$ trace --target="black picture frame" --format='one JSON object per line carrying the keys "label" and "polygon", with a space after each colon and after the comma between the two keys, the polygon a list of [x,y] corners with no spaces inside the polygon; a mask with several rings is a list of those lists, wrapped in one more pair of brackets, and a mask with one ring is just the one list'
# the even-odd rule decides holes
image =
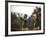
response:
{"label": "black picture frame", "polygon": [[[45,3],[41,2],[32,2],[20,1],[9,1],[5,0],[5,36],[17,36],[28,35],[34,35],[41,34],[45,34]],[[44,23],[43,29],[43,33],[32,33],[22,34],[18,34],[8,35],[8,2],[15,3],[15,2],[18,3],[25,3],[32,4],[30,3],[35,4],[43,4],[44,8],[43,6],[43,25]]]}

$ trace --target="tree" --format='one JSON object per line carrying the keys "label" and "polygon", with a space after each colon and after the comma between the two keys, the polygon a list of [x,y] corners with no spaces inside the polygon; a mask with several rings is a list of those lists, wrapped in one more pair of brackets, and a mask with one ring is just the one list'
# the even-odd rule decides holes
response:
{"label": "tree", "polygon": [[23,27],[26,28],[27,26],[27,14],[25,14],[24,17],[24,23]]}

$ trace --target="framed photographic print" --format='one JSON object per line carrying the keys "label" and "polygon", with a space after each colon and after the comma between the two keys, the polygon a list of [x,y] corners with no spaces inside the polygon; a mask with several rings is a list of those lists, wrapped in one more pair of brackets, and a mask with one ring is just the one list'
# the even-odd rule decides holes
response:
{"label": "framed photographic print", "polygon": [[5,4],[5,19],[6,17],[5,22],[5,35],[7,36],[8,35],[12,35],[10,36],[15,35],[15,36],[18,35],[29,35],[40,34],[44,34],[45,32],[45,4],[42,2],[31,2],[17,1],[6,1]]}

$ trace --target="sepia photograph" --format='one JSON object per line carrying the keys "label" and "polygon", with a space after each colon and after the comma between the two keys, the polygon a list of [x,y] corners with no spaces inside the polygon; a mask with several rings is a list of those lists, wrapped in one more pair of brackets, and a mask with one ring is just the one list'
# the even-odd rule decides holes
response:
{"label": "sepia photograph", "polygon": [[24,31],[37,30],[41,30],[41,8],[36,6],[37,7],[33,6],[11,6],[11,31]]}
{"label": "sepia photograph", "polygon": [[35,33],[43,33],[44,29],[43,31],[44,28],[43,19],[43,13],[44,9],[43,11],[44,5],[43,4],[39,4],[29,3],[19,3],[13,2],[15,3],[11,2],[8,2],[8,35],[17,34],[25,34],[32,33],[30,34]]}

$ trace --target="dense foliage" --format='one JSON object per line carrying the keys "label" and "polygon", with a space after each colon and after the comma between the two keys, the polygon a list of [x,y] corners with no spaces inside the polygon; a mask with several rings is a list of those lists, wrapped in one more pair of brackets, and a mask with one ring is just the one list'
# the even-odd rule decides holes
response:
{"label": "dense foliage", "polygon": [[[28,30],[36,30],[41,29],[41,8],[37,8],[36,6],[36,8],[30,17],[27,19],[28,15],[27,14],[23,14],[25,15],[21,17],[19,13],[17,15],[14,11],[14,15],[12,11],[11,14],[11,30],[13,31],[17,31],[24,30],[24,28],[28,28]],[[21,15],[22,15],[22,14],[21,13]],[[35,15],[37,16],[34,16]]]}

